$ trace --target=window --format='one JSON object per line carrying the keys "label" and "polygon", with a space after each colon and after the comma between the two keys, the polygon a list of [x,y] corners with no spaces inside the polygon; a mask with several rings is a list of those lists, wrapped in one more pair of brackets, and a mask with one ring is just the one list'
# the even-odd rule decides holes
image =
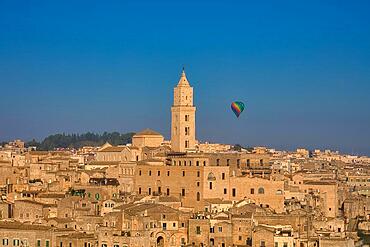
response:
{"label": "window", "polygon": [[246,164],[247,162],[247,166],[250,166],[250,159],[247,159],[247,160]]}
{"label": "window", "polygon": [[227,192],[227,189],[225,187],[224,189],[224,193],[226,196]]}
{"label": "window", "polygon": [[254,188],[251,188],[250,190],[250,194],[254,194]]}
{"label": "window", "polygon": [[252,239],[248,237],[246,241],[246,244],[250,246],[252,246]]}
{"label": "window", "polygon": [[232,196],[235,197],[236,195],[236,189],[234,187],[232,190]]}
{"label": "window", "polygon": [[160,176],[160,171],[159,172],[158,170],[157,175]]}
{"label": "window", "polygon": [[183,187],[181,194],[183,196],[185,196],[185,189]]}
{"label": "window", "polygon": [[231,165],[230,164],[230,159],[227,159],[227,166]]}
{"label": "window", "polygon": [[[119,244],[114,244],[113,247],[119,247]],[[87,247],[87,246],[86,245],[86,247]]]}
{"label": "window", "polygon": [[217,159],[216,161],[216,165],[219,166],[220,164],[220,159]]}
{"label": "window", "polygon": [[242,240],[242,236],[239,236],[239,241],[241,241]]}
{"label": "window", "polygon": [[37,240],[36,246],[39,247],[41,247],[41,240]]}
{"label": "window", "polygon": [[45,243],[45,247],[50,247],[50,240],[46,240]]}
{"label": "window", "polygon": [[200,177],[200,171],[197,171],[197,177]]}
{"label": "window", "polygon": [[19,246],[20,242],[20,240],[18,239],[13,239],[13,246]]}
{"label": "window", "polygon": [[10,241],[6,238],[5,237],[2,241],[2,244],[5,246],[7,246],[9,242]]}
{"label": "window", "polygon": [[222,173],[222,180],[225,180],[225,173]]}
{"label": "window", "polygon": [[170,171],[167,171],[167,176],[170,176]]}
{"label": "window", "polygon": [[197,192],[197,201],[200,201],[200,194],[201,193]]}
{"label": "window", "polygon": [[206,166],[206,161],[203,161],[203,166]]}
{"label": "window", "polygon": [[167,196],[171,195],[170,194],[170,189],[168,187],[166,192]]}
{"label": "window", "polygon": [[61,240],[60,244],[60,247],[63,247],[63,242]]}
{"label": "window", "polygon": [[176,223],[173,223],[173,227],[176,227]]}
{"label": "window", "polygon": [[260,159],[260,165],[263,165],[264,164],[263,159]]}
{"label": "window", "polygon": [[162,227],[163,225],[163,230],[166,230],[167,228],[167,223],[163,223]]}
{"label": "window", "polygon": [[222,232],[222,227],[219,227],[218,230],[220,232]]}
{"label": "window", "polygon": [[283,247],[288,247],[288,243],[286,242],[284,242],[283,245]]}
{"label": "window", "polygon": [[158,194],[161,194],[161,188],[162,187],[158,186]]}
{"label": "window", "polygon": [[211,227],[210,229],[210,233],[214,233],[214,227]]}
{"label": "window", "polygon": [[189,121],[189,115],[185,115],[185,120],[186,122]]}
{"label": "window", "polygon": [[189,148],[189,141],[187,139],[185,142],[185,148]]}
{"label": "window", "polygon": [[201,234],[201,230],[200,226],[197,226],[196,229],[196,234],[199,235]]}
{"label": "window", "polygon": [[148,194],[151,195],[151,188],[149,186],[148,190]]}
{"label": "window", "polygon": [[265,242],[266,241],[262,240],[260,242],[260,247],[266,247]]}
{"label": "window", "polygon": [[190,128],[189,127],[185,127],[185,135],[190,135]]}
{"label": "window", "polygon": [[212,190],[212,182],[209,182],[209,189]]}
{"label": "window", "polygon": [[149,170],[149,176],[151,176],[151,170]]}
{"label": "window", "polygon": [[278,242],[275,242],[274,245],[275,247],[279,247],[279,246]]}
{"label": "window", "polygon": [[182,175],[184,178],[185,175],[185,171],[182,171]]}
{"label": "window", "polygon": [[240,168],[240,159],[237,159],[237,168]]}
{"label": "window", "polygon": [[264,194],[264,188],[262,187],[261,186],[258,190],[258,194]]}
{"label": "window", "polygon": [[200,182],[197,182],[197,187],[200,187]]}
{"label": "window", "polygon": [[138,193],[141,194],[141,187],[138,188]]}
{"label": "window", "polygon": [[196,166],[199,166],[199,161],[196,161]]}

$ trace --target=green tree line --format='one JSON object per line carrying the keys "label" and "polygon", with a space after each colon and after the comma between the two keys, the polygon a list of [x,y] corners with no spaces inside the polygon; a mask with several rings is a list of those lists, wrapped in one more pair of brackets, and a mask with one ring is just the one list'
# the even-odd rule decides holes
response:
{"label": "green tree line", "polygon": [[88,132],[81,134],[56,134],[46,137],[43,141],[39,142],[35,140],[35,139],[26,143],[26,147],[35,146],[39,150],[53,150],[56,148],[79,148],[85,146],[100,146],[107,142],[113,145],[124,145],[132,142],[132,138],[135,133],[124,133],[113,132],[111,133],[105,132],[102,134]]}

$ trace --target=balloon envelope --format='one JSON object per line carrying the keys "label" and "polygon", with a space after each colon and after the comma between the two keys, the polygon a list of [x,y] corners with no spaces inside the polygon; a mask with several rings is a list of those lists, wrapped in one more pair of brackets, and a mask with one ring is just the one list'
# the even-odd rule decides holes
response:
{"label": "balloon envelope", "polygon": [[244,103],[239,101],[234,101],[236,102],[232,102],[231,107],[232,110],[237,117],[239,117],[239,116],[243,111],[245,107]]}

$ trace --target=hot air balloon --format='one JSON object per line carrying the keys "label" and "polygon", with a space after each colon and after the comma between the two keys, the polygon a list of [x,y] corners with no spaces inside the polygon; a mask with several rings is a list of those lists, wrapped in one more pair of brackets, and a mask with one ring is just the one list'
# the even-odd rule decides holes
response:
{"label": "hot air balloon", "polygon": [[231,107],[232,110],[237,117],[239,117],[239,116],[243,111],[245,107],[244,103],[239,101],[234,101],[236,102],[232,102]]}

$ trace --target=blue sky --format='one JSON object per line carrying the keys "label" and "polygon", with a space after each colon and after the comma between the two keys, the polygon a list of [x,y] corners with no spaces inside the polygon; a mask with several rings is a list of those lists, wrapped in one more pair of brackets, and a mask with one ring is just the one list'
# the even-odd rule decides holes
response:
{"label": "blue sky", "polygon": [[[247,146],[262,145],[279,148],[293,149],[297,147],[338,149],[350,153],[370,154],[370,2],[365,1],[77,1],[0,1],[0,140],[19,138],[28,140],[34,138],[41,139],[50,134],[63,132],[70,133],[91,131],[96,132],[111,131],[128,132],[150,127],[170,137],[170,110],[173,88],[177,83],[183,64],[186,69],[188,79],[194,87],[197,110],[197,136],[199,140],[229,143],[240,143]],[[239,119],[235,119],[229,104],[235,100],[245,101],[246,109]]]}

